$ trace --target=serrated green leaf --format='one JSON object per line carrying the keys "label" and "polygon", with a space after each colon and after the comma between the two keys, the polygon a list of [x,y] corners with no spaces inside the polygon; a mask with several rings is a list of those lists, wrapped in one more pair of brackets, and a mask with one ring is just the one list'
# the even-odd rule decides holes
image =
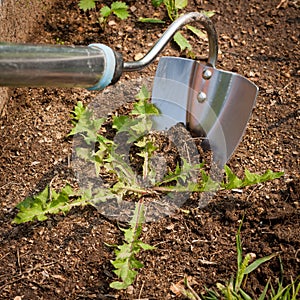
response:
{"label": "serrated green leaf", "polygon": [[112,10],[107,6],[103,6],[100,10],[100,15],[105,19],[109,17],[112,12]]}
{"label": "serrated green leaf", "polygon": [[219,190],[220,186],[219,182],[214,181],[204,170],[200,170],[201,176],[201,191],[206,192]]}
{"label": "serrated green leaf", "polygon": [[84,206],[90,203],[85,199],[81,199],[78,195],[78,200],[71,202],[69,200],[69,196],[76,196],[71,187],[67,186],[58,193],[53,190],[51,194],[48,186],[40,193],[32,197],[27,198],[22,202],[18,206],[19,211],[15,218],[14,217],[13,223],[19,224],[36,220],[43,221],[47,219],[47,214],[55,214],[61,212],[65,212],[69,211],[72,207],[81,205]]}
{"label": "serrated green leaf", "polygon": [[135,258],[135,255],[138,254],[141,249],[146,250],[151,250],[155,248],[142,242],[138,240],[139,237],[142,231],[142,225],[144,221],[144,208],[142,203],[136,203],[134,214],[129,223],[130,227],[126,229],[121,229],[124,233],[124,237],[125,241],[122,245],[118,246],[115,250],[116,257],[114,261],[111,262],[115,269],[114,272],[123,282],[117,281],[113,282],[110,286],[116,289],[123,289],[127,288],[131,284],[132,284],[137,274],[136,269],[142,268],[143,264]]}
{"label": "serrated green leaf", "polygon": [[134,104],[134,107],[131,113],[131,115],[136,115],[142,117],[140,116],[147,115],[159,115],[159,111],[156,107],[156,106],[151,103],[150,103],[145,100],[140,100],[140,101]]}
{"label": "serrated green leaf", "polygon": [[176,43],[177,43],[180,48],[181,51],[184,51],[186,49],[191,50],[192,48],[192,47],[185,37],[179,32],[177,32],[174,36],[173,38]]}
{"label": "serrated green leaf", "polygon": [[139,247],[140,247],[144,250],[153,250],[157,248],[155,247],[150,245],[142,242],[140,241],[137,242],[137,243]]}
{"label": "serrated green leaf", "polygon": [[259,182],[263,182],[276,179],[281,178],[284,174],[284,172],[274,172],[270,170],[267,170],[262,176],[261,174],[261,179],[260,179],[261,181]]}
{"label": "serrated green leaf", "polygon": [[85,107],[84,107],[82,102],[80,101],[78,101],[74,109],[71,113],[73,114],[72,117],[72,118],[75,122],[81,118],[82,113],[86,112],[85,111]]}
{"label": "serrated green leaf", "polygon": [[121,265],[118,265],[119,261],[121,260],[125,260],[129,258],[130,258],[131,254],[131,245],[126,243],[123,243],[125,244],[120,245],[115,251],[117,262],[115,262],[114,266],[118,268]]}
{"label": "serrated green leaf", "polygon": [[132,125],[130,129],[135,132],[134,139],[129,139],[128,142],[131,142],[135,140],[136,136],[140,137],[148,133],[152,128],[152,121],[148,118],[142,118],[134,125]]}
{"label": "serrated green leaf", "polygon": [[226,183],[224,184],[224,188],[227,189],[232,189],[239,188],[243,186],[243,181],[236,176],[229,167],[230,166],[225,165],[224,168],[226,176]]}
{"label": "serrated green leaf", "polygon": [[151,96],[149,91],[145,85],[143,85],[141,89],[137,95],[136,94],[136,99],[140,101],[139,103],[135,104],[136,105],[144,105],[145,102],[150,99]]}
{"label": "serrated green leaf", "polygon": [[144,264],[139,261],[136,259],[132,259],[131,262],[131,267],[135,269],[139,269],[144,267]]}
{"label": "serrated green leaf", "polygon": [[129,126],[128,125],[129,121],[130,121],[128,116],[120,115],[122,116],[114,116],[113,119],[113,123],[112,128],[116,129],[118,132],[122,132],[122,128],[123,130],[125,129],[127,130]]}
{"label": "serrated green leaf", "polygon": [[123,2],[115,1],[117,2],[113,2],[111,6],[111,9],[116,16],[122,20],[127,19],[129,15],[128,8],[127,4]]}
{"label": "serrated green leaf", "polygon": [[165,21],[155,18],[142,18],[141,16],[138,20],[139,22],[146,23],[160,24],[164,24],[165,22]]}
{"label": "serrated green leaf", "polygon": [[79,5],[80,9],[84,10],[84,11],[95,8],[96,4],[95,6],[95,2],[98,0],[80,0],[79,3]]}
{"label": "serrated green leaf", "polygon": [[92,143],[97,141],[97,132],[100,128],[104,122],[105,120],[104,118],[94,119],[93,116],[93,112],[88,109],[83,107],[81,102],[78,102],[78,103],[73,112],[74,114],[73,121],[74,119],[74,126],[68,136],[76,135],[77,134],[81,134],[88,145]]}

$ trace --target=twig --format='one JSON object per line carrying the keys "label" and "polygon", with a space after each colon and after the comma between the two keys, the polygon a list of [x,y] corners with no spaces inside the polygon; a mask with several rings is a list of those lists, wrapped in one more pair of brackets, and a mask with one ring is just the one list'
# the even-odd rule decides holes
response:
{"label": "twig", "polygon": [[56,174],[51,180],[49,184],[49,201],[52,201],[52,185],[54,180],[57,176]]}
{"label": "twig", "polygon": [[287,5],[289,0],[281,0],[279,4],[277,5],[276,9],[280,9],[278,8],[282,7],[286,8]]}
{"label": "twig", "polygon": [[[39,264],[37,264],[33,267],[25,270],[21,273],[23,274],[19,274],[11,276],[10,280],[15,278],[18,277],[20,277],[16,279],[4,284],[5,285],[0,286],[0,291],[4,289],[5,287],[18,281],[25,278],[25,275],[27,275],[33,271],[38,269],[43,268],[54,265],[55,264],[59,262],[51,262],[43,265]],[[4,281],[3,279],[2,283]]]}
{"label": "twig", "polygon": [[139,293],[138,300],[141,300],[141,295],[143,290],[144,284],[144,282],[143,282]]}
{"label": "twig", "polygon": [[23,279],[23,276],[15,280],[9,282],[1,286],[0,287],[0,291],[1,291],[6,287],[10,285]]}
{"label": "twig", "polygon": [[18,247],[16,252],[17,258],[17,265],[19,269],[19,274],[22,275],[22,269],[21,265],[20,256],[19,248]]}

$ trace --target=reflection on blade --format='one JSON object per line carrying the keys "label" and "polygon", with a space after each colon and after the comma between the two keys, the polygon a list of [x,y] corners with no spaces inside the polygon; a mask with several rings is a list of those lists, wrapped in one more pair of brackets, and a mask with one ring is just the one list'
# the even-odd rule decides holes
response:
{"label": "reflection on blade", "polygon": [[[220,70],[200,64],[193,60],[181,58],[169,57],[163,57],[160,60],[154,81],[152,96],[152,101],[160,110],[162,115],[155,118],[155,125],[157,130],[165,130],[180,122],[186,125],[195,136],[205,136],[214,154],[216,161],[221,165],[226,163],[238,145],[243,135],[255,103],[258,90],[257,86],[245,78],[235,73]],[[209,70],[210,77],[203,76],[203,72]]]}

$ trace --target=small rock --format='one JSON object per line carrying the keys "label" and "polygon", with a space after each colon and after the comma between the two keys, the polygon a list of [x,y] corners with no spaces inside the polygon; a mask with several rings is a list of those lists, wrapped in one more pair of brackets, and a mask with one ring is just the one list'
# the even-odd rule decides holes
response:
{"label": "small rock", "polygon": [[130,10],[133,14],[137,9],[135,6],[131,6],[130,9]]}
{"label": "small rock", "polygon": [[111,26],[111,27],[116,25],[116,22],[113,20],[112,20],[108,22],[108,25]]}
{"label": "small rock", "polygon": [[129,287],[128,285],[127,291],[126,289],[127,294],[132,295],[134,291],[134,289],[132,285],[130,285]]}
{"label": "small rock", "polygon": [[255,77],[255,73],[252,71],[249,72],[249,77]]}
{"label": "small rock", "polygon": [[134,60],[137,61],[143,58],[144,55],[141,53],[137,53],[136,55],[135,53]]}

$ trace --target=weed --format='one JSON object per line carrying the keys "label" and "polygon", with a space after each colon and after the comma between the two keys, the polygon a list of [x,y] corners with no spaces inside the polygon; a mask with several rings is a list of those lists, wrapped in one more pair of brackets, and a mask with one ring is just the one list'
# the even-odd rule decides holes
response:
{"label": "weed", "polygon": [[[117,1],[116,1],[112,3],[110,7],[106,5],[101,8],[99,14],[100,15],[98,19],[100,24],[101,24],[104,28],[106,24],[108,19],[112,14],[116,15],[119,19],[123,20],[128,18],[129,15],[128,8],[127,4],[123,2]],[[79,3],[79,7],[84,11],[97,8],[96,7],[96,1],[99,1],[97,0],[80,0]]]}
{"label": "weed", "polygon": [[[258,268],[262,264],[277,256],[278,254],[273,254],[254,260],[251,264],[250,262],[255,256],[249,253],[243,258],[242,249],[241,235],[240,233],[243,221],[241,221],[236,237],[237,261],[237,271],[235,277],[233,277],[224,285],[220,283],[216,284],[217,289],[206,289],[206,294],[198,295],[190,286],[187,278],[184,279],[185,288],[181,288],[181,293],[191,300],[217,300],[221,299],[230,300],[254,300],[244,289],[248,275]],[[279,282],[277,291],[276,289],[275,291],[269,279],[260,296],[255,299],[262,300],[268,299],[271,300],[296,300],[300,291],[300,276],[295,281],[291,280],[291,283],[283,287],[282,281]],[[280,259],[281,267],[282,269],[282,264]]]}
{"label": "weed", "polygon": [[32,197],[28,197],[16,206],[19,211],[15,218],[14,217],[13,223],[18,224],[24,223],[36,220],[41,221],[47,220],[49,214],[66,213],[72,208],[78,206],[84,206],[92,203],[89,202],[90,197],[85,193],[79,193],[74,191],[71,187],[67,185],[58,193],[52,189],[48,186],[40,193]]}
{"label": "weed", "polygon": [[113,245],[117,248],[115,251],[116,259],[110,262],[115,268],[114,273],[123,281],[115,281],[110,284],[110,287],[116,289],[125,289],[134,282],[135,278],[138,273],[137,270],[143,267],[142,263],[136,259],[135,255],[136,255],[142,250],[152,250],[156,248],[149,245],[139,240],[142,230],[142,225],[144,222],[145,217],[144,214],[144,207],[142,201],[139,201],[136,205],[133,217],[129,223],[129,228],[125,229],[121,228],[124,233],[124,243],[121,245]]}
{"label": "weed", "polygon": [[[167,11],[168,16],[171,21],[175,20],[180,16],[179,11],[185,8],[188,4],[188,0],[152,0],[152,5],[155,7],[159,7],[160,5],[164,5]],[[181,34],[183,33],[177,31],[173,38],[176,44],[179,46],[181,51],[187,50],[187,56],[192,57],[192,59],[195,55],[192,51],[192,47],[186,38]],[[186,25],[185,28],[195,35],[200,38],[205,38],[206,34],[202,31],[191,25]],[[162,23],[164,22],[158,19],[146,18],[139,18],[139,22],[158,23]],[[214,15],[214,11],[202,11],[202,13],[208,17],[212,17]]]}
{"label": "weed", "polygon": [[106,6],[102,7],[100,11],[100,15],[99,20],[100,24],[106,24],[107,20],[108,19],[110,15],[115,14],[118,18],[122,20],[127,19],[129,15],[128,11],[128,7],[126,3],[117,1],[111,4],[111,7]]}
{"label": "weed", "polygon": [[[112,127],[118,134],[125,133],[126,144],[134,144],[138,150],[134,153],[143,159],[141,180],[136,174],[120,150],[123,146],[99,133],[100,128],[106,122],[105,118],[94,118],[92,111],[84,107],[79,101],[73,112],[73,128],[69,135],[79,135],[87,147],[80,146],[76,148],[78,157],[93,164],[98,177],[104,171],[114,177],[113,183],[108,186],[100,186],[92,189],[91,187],[76,192],[68,185],[59,193],[47,187],[38,195],[27,198],[16,206],[20,210],[13,221],[18,224],[35,220],[42,221],[46,220],[48,214],[66,213],[73,207],[77,206],[92,205],[96,206],[100,203],[105,203],[109,200],[116,199],[119,204],[127,197],[136,196],[139,200],[135,206],[135,211],[127,229],[121,229],[124,233],[124,243],[115,250],[116,258],[112,263],[115,269],[115,274],[122,280],[111,283],[111,287],[118,289],[124,289],[133,282],[138,269],[142,267],[142,263],[136,260],[135,256],[141,249],[148,250],[154,248],[149,245],[142,243],[139,239],[143,222],[145,218],[143,205],[141,201],[143,195],[154,195],[173,192],[194,192],[215,191],[219,189],[231,189],[244,187],[249,185],[256,184],[281,177],[284,173],[268,171],[261,175],[255,174],[246,170],[243,178],[237,177],[228,166],[225,166],[225,178],[223,182],[216,182],[207,174],[204,168],[204,162],[192,166],[184,159],[176,166],[175,170],[171,170],[160,180],[156,180],[156,171],[151,162],[151,157],[157,148],[148,135],[152,128],[152,120],[151,116],[160,114],[158,110],[153,104],[148,102],[150,94],[144,86],[137,96],[137,102],[133,104],[133,110],[127,115],[115,116],[112,121]],[[218,286],[222,293],[244,293],[241,287],[245,275],[249,274],[262,263],[272,258],[274,255],[258,260],[249,265],[250,258],[249,254],[242,260],[240,233],[240,228],[237,235],[238,263],[238,270],[236,280],[231,282],[226,286]],[[201,176],[200,182],[191,182],[190,177],[196,170]],[[97,145],[96,149],[90,146]]]}

